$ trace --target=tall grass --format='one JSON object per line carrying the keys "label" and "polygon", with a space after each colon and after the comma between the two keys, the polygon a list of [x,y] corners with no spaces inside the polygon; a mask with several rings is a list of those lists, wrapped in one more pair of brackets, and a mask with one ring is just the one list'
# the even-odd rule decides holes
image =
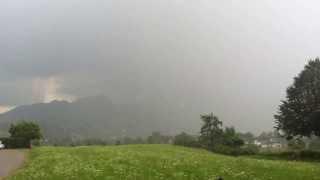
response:
{"label": "tall grass", "polygon": [[19,171],[8,180],[61,180],[65,179],[76,180],[176,180],[213,180],[218,177],[222,177],[227,180],[320,180],[320,163],[315,163],[267,160],[242,157],[232,157],[211,153],[203,150],[166,145],[127,145],[129,146],[85,147],[64,148],[60,147],[42,147],[33,149],[31,153],[30,160],[24,169]]}

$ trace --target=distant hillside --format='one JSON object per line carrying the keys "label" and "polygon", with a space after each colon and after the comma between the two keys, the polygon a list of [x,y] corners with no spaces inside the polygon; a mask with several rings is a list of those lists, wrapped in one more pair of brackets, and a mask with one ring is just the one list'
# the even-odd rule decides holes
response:
{"label": "distant hillside", "polygon": [[114,104],[106,96],[94,96],[80,99],[72,103],[64,101],[54,101],[50,103],[42,103],[30,105],[20,106],[10,111],[0,115],[0,131],[6,131],[11,123],[23,120],[31,120],[39,123],[43,130],[46,138],[50,140],[57,139],[71,138],[74,139],[97,138],[107,138],[129,136],[143,136],[150,135],[152,131],[158,131],[166,133],[171,133],[179,130],[181,126],[178,121],[184,118],[178,116],[183,113],[174,111],[172,107],[149,105],[145,104],[127,105]]}

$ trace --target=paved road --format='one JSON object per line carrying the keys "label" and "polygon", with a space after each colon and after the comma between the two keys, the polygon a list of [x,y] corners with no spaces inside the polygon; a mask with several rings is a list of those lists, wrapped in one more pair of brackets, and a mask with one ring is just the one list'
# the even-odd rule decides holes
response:
{"label": "paved road", "polygon": [[0,179],[4,177],[10,175],[8,174],[20,167],[23,163],[25,158],[25,154],[23,151],[17,150],[0,150]]}

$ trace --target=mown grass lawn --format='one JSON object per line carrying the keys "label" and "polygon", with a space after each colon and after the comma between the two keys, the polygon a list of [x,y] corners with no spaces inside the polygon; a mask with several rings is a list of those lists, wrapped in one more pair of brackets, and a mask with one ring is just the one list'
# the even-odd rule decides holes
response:
{"label": "mown grass lawn", "polygon": [[46,147],[36,148],[31,151],[30,159],[26,166],[8,179],[11,180],[61,180],[65,179],[84,180],[92,180],[96,179],[107,180],[192,180],[213,180],[220,176],[227,180],[316,180],[320,179],[320,163],[295,162],[254,159],[243,157],[232,157],[214,154],[203,150],[193,149],[168,145],[129,145],[127,146],[85,147],[63,148],[65,147]]}

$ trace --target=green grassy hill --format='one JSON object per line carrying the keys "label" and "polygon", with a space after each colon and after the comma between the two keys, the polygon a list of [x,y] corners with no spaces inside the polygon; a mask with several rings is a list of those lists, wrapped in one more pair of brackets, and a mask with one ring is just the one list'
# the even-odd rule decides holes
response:
{"label": "green grassy hill", "polygon": [[31,152],[29,161],[24,168],[20,170],[13,176],[8,179],[13,180],[60,180],[64,179],[85,180],[101,179],[102,180],[187,180],[213,180],[220,176],[227,180],[309,180],[313,180],[320,179],[320,163],[278,161],[254,159],[243,157],[230,157],[211,153],[204,150],[193,149],[168,145],[130,145],[128,146],[86,147],[65,148],[61,147],[47,147],[35,148]]}

